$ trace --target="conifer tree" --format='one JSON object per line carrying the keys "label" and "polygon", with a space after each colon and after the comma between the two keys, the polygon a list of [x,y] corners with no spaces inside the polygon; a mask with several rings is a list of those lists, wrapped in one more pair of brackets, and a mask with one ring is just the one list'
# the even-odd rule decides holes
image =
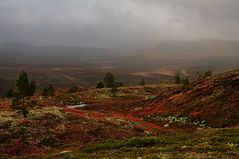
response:
{"label": "conifer tree", "polygon": [[28,111],[26,109],[25,98],[28,97],[33,96],[35,92],[36,88],[36,85],[34,81],[29,82],[28,76],[26,72],[22,71],[22,73],[21,73],[16,81],[16,90],[15,97],[12,101],[12,104],[13,108],[18,109],[20,109],[24,117],[26,117],[28,113]]}

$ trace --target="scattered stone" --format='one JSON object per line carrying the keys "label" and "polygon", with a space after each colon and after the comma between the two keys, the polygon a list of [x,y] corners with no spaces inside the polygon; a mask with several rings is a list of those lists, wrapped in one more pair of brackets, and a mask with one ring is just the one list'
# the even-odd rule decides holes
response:
{"label": "scattered stone", "polygon": [[165,124],[164,127],[167,128],[169,127],[169,124]]}
{"label": "scattered stone", "polygon": [[80,104],[74,105],[68,105],[65,107],[70,108],[80,108],[88,106],[88,105],[83,102],[78,103]]}
{"label": "scattered stone", "polygon": [[59,152],[59,154],[63,154],[71,152],[72,151],[63,151]]}
{"label": "scattered stone", "polygon": [[181,149],[183,149],[187,148],[187,146],[182,146]]}

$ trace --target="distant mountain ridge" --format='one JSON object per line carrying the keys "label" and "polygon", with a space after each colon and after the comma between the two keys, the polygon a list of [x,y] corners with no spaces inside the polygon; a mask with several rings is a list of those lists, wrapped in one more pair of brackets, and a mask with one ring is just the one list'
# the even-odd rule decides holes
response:
{"label": "distant mountain ridge", "polygon": [[118,47],[111,49],[92,47],[79,47],[59,45],[45,46],[36,46],[18,43],[8,43],[0,44],[0,54],[2,58],[0,60],[1,63],[12,63],[22,61],[22,62],[31,61],[45,61],[49,62],[52,61],[56,61],[60,62],[65,60],[72,61],[77,61],[86,59],[89,60],[114,60],[131,63],[143,61],[143,62],[152,61],[159,61],[163,62],[167,64],[167,61],[174,62],[185,62],[192,60],[207,60],[207,62],[213,61],[217,61],[216,59],[222,60],[226,59],[225,63],[230,63],[231,60],[239,60],[239,41],[213,40],[200,40],[191,42],[183,41],[165,41],[154,47],[150,48],[134,48],[137,46],[122,46],[122,48]]}
{"label": "distant mountain ridge", "polygon": [[217,40],[198,40],[196,41],[189,41],[191,42],[183,41],[166,41],[159,44],[159,45],[152,49],[153,52],[167,53],[170,54],[179,54],[194,55],[198,54],[205,55],[226,56],[237,55],[239,56],[239,41],[235,41]]}
{"label": "distant mountain ridge", "polygon": [[87,47],[75,46],[59,45],[55,45],[39,46],[26,44],[22,43],[12,42],[8,42],[4,43],[0,43],[0,51],[9,51],[12,53],[16,53],[20,54],[25,52],[24,51],[28,53],[28,52],[32,51],[33,54],[39,53],[39,50],[43,50],[47,52],[44,53],[56,53],[60,54],[65,53],[72,53],[87,56],[89,56],[96,53],[102,55],[102,56],[107,55],[113,54],[116,55],[120,54],[122,55],[126,55],[130,53],[135,53],[145,49],[143,48],[145,47],[141,46],[121,45],[114,47],[110,49],[109,48],[97,47]]}
{"label": "distant mountain ridge", "polygon": [[238,60],[239,62],[239,41],[215,40],[200,40],[196,41],[166,41],[162,42],[158,45],[150,49],[144,50],[135,54],[131,54],[131,58],[135,58],[139,61],[147,61],[153,65],[157,65],[158,62],[162,65],[174,65],[178,64],[183,65],[206,66],[211,65],[210,66],[218,66],[223,67],[228,66],[231,68],[237,68],[239,65]]}
{"label": "distant mountain ridge", "polygon": [[73,47],[60,45],[44,46],[36,46],[19,43],[4,43],[0,45],[0,55],[5,58],[0,59],[0,62],[6,63],[9,62],[13,62],[11,63],[22,61],[22,62],[29,61],[52,61],[71,60],[76,60],[84,58],[100,58],[108,56],[112,55],[111,54],[110,50],[104,48],[86,47]]}

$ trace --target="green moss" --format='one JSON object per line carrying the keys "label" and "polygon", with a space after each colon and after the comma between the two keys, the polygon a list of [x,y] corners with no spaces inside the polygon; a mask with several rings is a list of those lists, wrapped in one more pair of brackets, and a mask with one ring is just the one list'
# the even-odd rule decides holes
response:
{"label": "green moss", "polygon": [[148,137],[144,138],[134,138],[126,140],[108,140],[108,141],[104,143],[91,146],[87,146],[81,150],[84,152],[88,152],[99,151],[113,149],[119,149],[123,147],[138,147],[136,148],[148,147],[157,145],[162,144],[166,144],[167,142],[165,138],[161,137]]}
{"label": "green moss", "polygon": [[208,156],[208,154],[211,154],[212,158],[220,158],[222,155],[224,159],[225,158],[236,156],[239,156],[239,148],[238,144],[239,138],[239,129],[209,129],[199,130],[193,133],[189,133],[182,131],[177,131],[170,133],[163,134],[159,136],[154,137],[138,138],[134,138],[126,140],[111,140],[101,144],[93,145],[89,145],[80,151],[80,155],[82,153],[90,158],[102,158],[106,157],[115,158],[135,158],[139,157],[146,158],[159,158],[163,157],[168,158],[203,158]]}

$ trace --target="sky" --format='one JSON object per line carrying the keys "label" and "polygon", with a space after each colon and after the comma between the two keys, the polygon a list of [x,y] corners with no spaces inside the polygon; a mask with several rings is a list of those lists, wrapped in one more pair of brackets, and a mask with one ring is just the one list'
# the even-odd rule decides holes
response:
{"label": "sky", "polygon": [[239,40],[239,0],[0,0],[0,43],[9,42],[18,42],[36,45],[65,45],[86,47],[104,47],[109,48],[127,45],[144,46],[151,46],[156,45],[163,41],[176,40],[180,40],[187,41],[205,39],[234,40]]}

